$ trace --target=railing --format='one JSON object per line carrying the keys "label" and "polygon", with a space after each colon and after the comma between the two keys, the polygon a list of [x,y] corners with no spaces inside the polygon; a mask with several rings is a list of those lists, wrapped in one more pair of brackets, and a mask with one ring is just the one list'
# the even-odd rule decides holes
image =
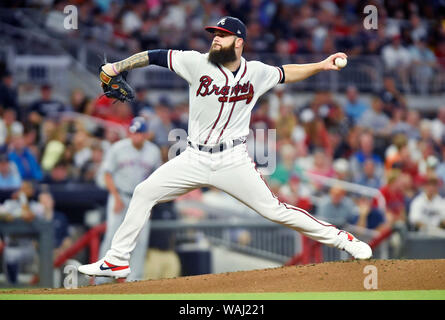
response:
{"label": "railing", "polygon": [[383,195],[379,189],[373,188],[359,184],[346,181],[334,178],[324,176],[307,171],[304,173],[304,177],[315,183],[322,184],[327,187],[338,186],[342,188],[346,191],[351,194],[356,194],[362,197],[366,197],[376,199],[379,210],[386,211],[386,201]]}
{"label": "railing", "polygon": [[44,287],[53,287],[53,272],[52,264],[53,258],[54,238],[53,234],[54,234],[52,223],[44,220],[35,220],[29,223],[26,223],[22,221],[15,221],[7,223],[4,222],[0,222],[0,234],[5,236],[14,235],[23,235],[27,236],[32,235],[37,235],[39,246],[38,253],[39,251],[39,286]]}

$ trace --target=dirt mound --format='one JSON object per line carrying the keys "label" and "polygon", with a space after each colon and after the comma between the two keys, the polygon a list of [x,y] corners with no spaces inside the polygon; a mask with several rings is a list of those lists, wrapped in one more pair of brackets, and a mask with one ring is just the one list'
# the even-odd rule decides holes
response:
{"label": "dirt mound", "polygon": [[78,288],[77,290],[55,289],[26,290],[19,293],[46,294],[145,294],[156,293],[234,293],[267,292],[311,292],[334,291],[364,291],[364,280],[369,274],[364,267],[369,265],[374,266],[377,273],[377,285],[379,290],[422,290],[445,289],[445,260],[371,260],[367,261],[348,261],[275,268],[262,270],[244,271],[229,273],[182,277],[173,279],[154,280],[108,284]]}

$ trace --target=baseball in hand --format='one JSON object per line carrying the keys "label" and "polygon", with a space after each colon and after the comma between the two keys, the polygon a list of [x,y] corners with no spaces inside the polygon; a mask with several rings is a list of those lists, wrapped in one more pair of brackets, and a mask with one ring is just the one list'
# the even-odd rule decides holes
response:
{"label": "baseball in hand", "polygon": [[334,61],[335,65],[339,67],[340,68],[344,68],[347,64],[347,59],[345,58],[337,57]]}

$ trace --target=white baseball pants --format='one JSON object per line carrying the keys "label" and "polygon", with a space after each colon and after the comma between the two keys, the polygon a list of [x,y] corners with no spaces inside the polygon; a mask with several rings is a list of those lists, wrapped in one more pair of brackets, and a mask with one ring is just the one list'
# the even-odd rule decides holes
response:
{"label": "white baseball pants", "polygon": [[[110,194],[107,201],[106,220],[106,231],[100,247],[100,255],[102,258],[111,247],[113,237],[117,230],[124,220],[131,198],[126,195],[121,195],[121,198],[125,205],[124,209],[118,213],[114,212],[115,199],[114,196]],[[144,278],[144,267],[146,256],[148,250],[149,234],[149,224],[148,222],[141,225],[139,235],[133,248],[131,256],[130,262],[131,273],[128,277],[128,281],[143,280]],[[110,282],[108,278],[98,278],[95,282],[100,283]]]}
{"label": "white baseball pants", "polygon": [[302,209],[280,202],[271,192],[249,156],[247,151],[246,144],[242,144],[215,154],[197,150],[189,146],[184,152],[161,166],[135,188],[128,210],[122,223],[113,238],[111,248],[107,253],[105,259],[114,265],[123,265],[128,264],[130,254],[135,247],[138,236],[149,217],[153,206],[158,203],[169,201],[196,188],[213,186],[231,195],[248,206],[267,219],[282,224],[326,245],[338,247],[342,241],[338,235],[340,231],[334,226],[315,218]]}

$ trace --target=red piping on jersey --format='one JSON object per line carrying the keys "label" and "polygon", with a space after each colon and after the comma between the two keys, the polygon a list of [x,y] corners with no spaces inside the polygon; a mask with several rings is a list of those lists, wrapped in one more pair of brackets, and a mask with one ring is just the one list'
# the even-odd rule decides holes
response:
{"label": "red piping on jersey", "polygon": [[275,194],[273,193],[265,179],[263,177],[261,173],[257,170],[255,162],[251,159],[251,160],[254,165],[255,170],[256,170],[260,177],[262,179],[266,186],[269,190],[274,198],[278,201],[279,205],[283,205],[286,209],[291,209],[304,214],[313,220],[322,225],[326,227],[333,227],[338,228],[334,225],[330,224],[325,224],[318,220],[306,211],[303,209],[281,202]]}
{"label": "red piping on jersey", "polygon": [[221,137],[229,122],[235,106],[236,102],[237,101],[234,101],[229,115],[228,119],[225,124],[222,130],[221,131],[220,135],[219,135],[217,140],[216,143],[218,143]]}
{"label": "red piping on jersey", "polygon": [[169,62],[171,71],[175,72],[174,71],[172,64],[172,54],[173,50],[170,50],[169,55]]}
{"label": "red piping on jersey", "polygon": [[[204,143],[204,144],[208,144],[207,143],[214,129],[219,121],[220,118],[224,107],[224,100],[221,104],[221,107],[218,116],[213,125]],[[224,75],[226,79],[225,87],[226,86],[228,85],[228,77],[227,75],[222,68],[218,65],[217,66],[219,69]]]}
{"label": "red piping on jersey", "polygon": [[[234,98],[233,100],[233,104],[228,118],[222,130],[221,131],[216,143],[218,143],[231,118],[236,102],[245,98],[246,97],[242,98],[241,97],[240,95],[240,99],[235,100],[236,97],[230,97],[229,101],[232,101],[232,98]],[[250,92],[246,95],[242,95],[242,96],[246,96],[247,98],[246,104],[248,104],[251,100],[253,96],[253,92],[248,91]],[[247,69],[247,62],[245,62],[245,68],[242,75],[241,76],[237,83],[238,85],[240,81],[246,73]],[[227,100],[227,97],[222,97],[219,99],[224,98]]]}

